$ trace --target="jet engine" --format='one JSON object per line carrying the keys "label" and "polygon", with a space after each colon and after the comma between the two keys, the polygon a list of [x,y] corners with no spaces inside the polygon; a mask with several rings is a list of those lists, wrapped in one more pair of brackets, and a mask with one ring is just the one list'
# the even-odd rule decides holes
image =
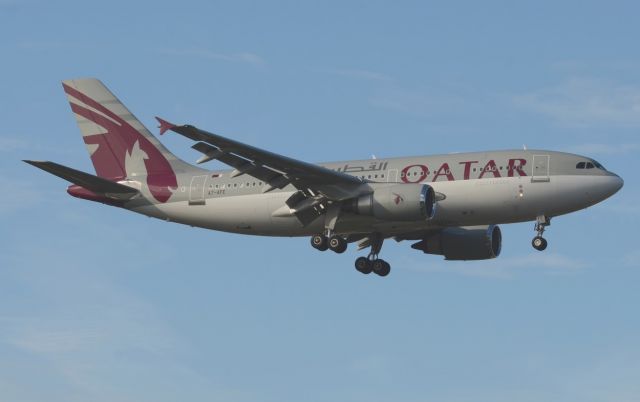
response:
{"label": "jet engine", "polygon": [[435,192],[431,186],[424,184],[396,184],[377,187],[373,192],[354,199],[351,203],[346,205],[346,210],[357,214],[373,216],[381,220],[398,221],[412,221],[427,220],[431,219],[434,215],[436,207]]}
{"label": "jet engine", "polygon": [[479,260],[495,258],[499,256],[501,249],[502,237],[500,228],[496,225],[491,225],[487,226],[451,227],[443,229],[437,233],[429,236],[411,246],[412,248],[420,250],[428,254],[443,255],[446,260]]}

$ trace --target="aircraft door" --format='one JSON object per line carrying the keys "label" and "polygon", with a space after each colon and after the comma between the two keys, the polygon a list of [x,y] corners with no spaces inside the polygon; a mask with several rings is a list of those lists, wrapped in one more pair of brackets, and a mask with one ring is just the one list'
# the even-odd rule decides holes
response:
{"label": "aircraft door", "polygon": [[549,171],[549,165],[550,155],[533,155],[532,177],[531,182],[550,182]]}
{"label": "aircraft door", "polygon": [[196,176],[192,177],[191,181],[189,197],[189,205],[205,205],[205,199],[204,195],[205,187],[206,180],[208,176],[203,174],[202,176]]}

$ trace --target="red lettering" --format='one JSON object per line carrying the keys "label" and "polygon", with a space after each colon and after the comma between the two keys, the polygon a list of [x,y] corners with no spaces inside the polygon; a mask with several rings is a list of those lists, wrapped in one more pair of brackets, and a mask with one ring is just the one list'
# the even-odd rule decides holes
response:
{"label": "red lettering", "polygon": [[[404,168],[401,173],[401,180],[406,183],[417,183],[422,181],[429,175],[429,168],[425,165],[415,164],[417,165],[411,165]],[[410,177],[415,177],[414,181]],[[417,168],[420,170],[413,169],[411,168]]]}
{"label": "red lettering", "polygon": [[466,161],[464,162],[459,162],[459,164],[461,164],[465,166],[464,169],[464,180],[469,180],[470,178],[471,165],[475,163],[478,163],[478,161]]}
{"label": "red lettering", "polygon": [[[508,177],[513,177],[514,175],[514,170],[516,173],[517,171],[519,176],[526,176],[526,174],[523,170],[522,168],[526,165],[526,159],[522,159],[517,158],[513,159],[509,159],[508,162]],[[516,162],[520,163],[516,165]]]}
{"label": "red lettering", "polygon": [[435,182],[437,181],[438,177],[442,176],[446,176],[447,180],[451,181],[455,180],[452,174],[449,166],[448,163],[443,163],[437,171],[434,176],[432,181]]}
{"label": "red lettering", "polygon": [[501,176],[494,160],[489,160],[483,169],[482,170],[479,179],[482,179],[485,174],[486,173],[490,172],[493,174],[494,178],[500,178]]}

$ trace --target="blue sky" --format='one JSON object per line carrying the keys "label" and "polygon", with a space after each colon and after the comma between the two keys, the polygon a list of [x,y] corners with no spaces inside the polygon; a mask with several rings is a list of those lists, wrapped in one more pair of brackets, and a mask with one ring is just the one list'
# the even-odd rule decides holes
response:
{"label": "blue sky", "polygon": [[[308,2],[89,2],[0,0],[1,93],[0,164],[0,371],[0,401],[381,401],[498,402],[507,401],[628,402],[640,399],[640,255],[635,237],[640,218],[637,171],[640,149],[639,4],[630,1],[444,2]],[[406,243],[387,242],[382,254],[394,267],[389,278],[365,277],[352,269],[356,252],[319,254],[306,240],[244,237],[169,224],[67,196],[65,182],[20,162],[24,158],[52,160],[91,172],[92,167],[59,83],[64,78],[98,76],[152,129],[155,115],[192,124],[309,162],[333,160],[527,147],[572,151],[592,156],[625,179],[625,187],[615,197],[587,210],[555,219],[547,234],[551,246],[542,254],[531,249],[532,224],[503,225],[504,249],[499,259],[474,263],[452,263],[411,250]],[[186,161],[198,157],[184,138],[164,135],[162,141]]]}

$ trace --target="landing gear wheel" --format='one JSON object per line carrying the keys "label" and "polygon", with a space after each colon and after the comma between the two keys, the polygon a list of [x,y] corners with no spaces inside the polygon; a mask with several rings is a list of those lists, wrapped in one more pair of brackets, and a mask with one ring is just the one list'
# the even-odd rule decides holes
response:
{"label": "landing gear wheel", "polygon": [[547,240],[540,236],[536,236],[532,241],[532,245],[536,250],[541,251],[545,250],[547,247]]}
{"label": "landing gear wheel", "polygon": [[534,237],[532,241],[532,245],[536,250],[541,251],[545,250],[547,247],[547,241],[542,237],[545,231],[546,227],[551,224],[551,218],[544,215],[536,216],[536,223],[534,229],[537,233],[536,237]]}
{"label": "landing gear wheel", "polygon": [[372,266],[373,272],[382,277],[383,277],[387,276],[390,272],[390,268],[391,270],[390,264],[385,261],[381,259],[376,259],[375,261],[374,259]]}
{"label": "landing gear wheel", "polygon": [[327,250],[329,246],[327,237],[322,235],[315,235],[311,237],[311,246],[320,251],[325,251]]}
{"label": "landing gear wheel", "polygon": [[355,269],[364,274],[369,274],[373,271],[372,263],[368,258],[364,257],[360,257],[356,259],[355,264]]}
{"label": "landing gear wheel", "polygon": [[334,235],[329,239],[328,243],[328,247],[333,251],[337,253],[342,253],[346,251],[347,247],[348,244],[346,240],[340,236]]}

